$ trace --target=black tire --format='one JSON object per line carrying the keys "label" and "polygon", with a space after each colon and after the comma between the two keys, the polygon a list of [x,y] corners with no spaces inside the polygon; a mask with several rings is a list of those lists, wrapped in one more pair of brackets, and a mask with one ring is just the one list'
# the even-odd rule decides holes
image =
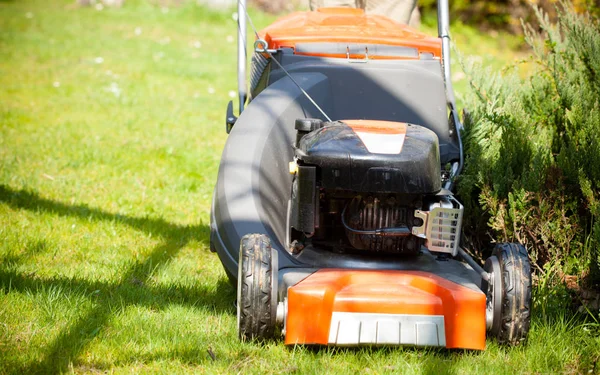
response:
{"label": "black tire", "polygon": [[[490,333],[496,337],[501,344],[518,345],[526,340],[530,329],[531,307],[531,269],[527,251],[523,245],[516,243],[502,243],[496,245],[490,258],[496,257],[497,261],[495,268],[499,266],[500,278],[495,277],[496,280],[501,282],[501,303],[495,304],[500,307],[500,312],[494,311],[494,323]],[[491,270],[496,272],[499,270]]]}
{"label": "black tire", "polygon": [[273,252],[268,236],[260,234],[250,234],[243,237],[240,244],[239,266],[237,290],[237,306],[238,328],[240,340],[268,339],[273,337],[275,329],[277,297],[276,293],[277,277],[277,271],[273,264]]}

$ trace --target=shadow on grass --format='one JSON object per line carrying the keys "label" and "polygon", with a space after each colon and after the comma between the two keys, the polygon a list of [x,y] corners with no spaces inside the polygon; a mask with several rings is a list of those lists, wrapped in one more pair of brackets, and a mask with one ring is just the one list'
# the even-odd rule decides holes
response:
{"label": "shadow on grass", "polygon": [[93,299],[94,307],[63,330],[48,347],[42,360],[14,370],[14,373],[58,373],[66,371],[70,363],[74,362],[85,347],[101,330],[115,313],[108,307],[118,302],[122,309],[128,306],[139,305],[157,309],[162,309],[172,305],[182,305],[206,308],[222,313],[234,313],[232,301],[235,293],[229,283],[224,279],[220,279],[216,287],[171,285],[167,286],[151,286],[147,285],[152,274],[169,263],[186,244],[193,240],[208,244],[209,228],[205,225],[183,226],[167,222],[162,219],[133,217],[110,213],[84,205],[70,205],[43,198],[34,192],[16,190],[0,185],[0,202],[16,209],[23,209],[35,212],[47,212],[62,216],[69,216],[98,221],[115,221],[146,233],[157,235],[163,240],[143,261],[135,263],[123,273],[120,282],[95,282],[79,278],[41,277],[31,274],[22,274],[11,270],[11,264],[17,263],[19,259],[11,259],[10,263],[0,268],[0,289],[7,293],[13,290],[23,292],[44,290],[51,286],[67,292],[83,294],[87,297]]}
{"label": "shadow on grass", "polygon": [[0,202],[5,204],[15,209],[23,209],[36,212],[46,212],[61,216],[67,216],[94,221],[108,221],[120,223],[148,234],[156,235],[169,242],[179,242],[184,244],[192,240],[196,240],[205,244],[209,244],[209,228],[205,225],[190,225],[184,226],[167,222],[163,219],[158,218],[140,217],[133,217],[125,215],[108,212],[82,204],[76,205],[71,205],[40,197],[37,193],[24,190],[14,190],[4,185],[0,185]]}

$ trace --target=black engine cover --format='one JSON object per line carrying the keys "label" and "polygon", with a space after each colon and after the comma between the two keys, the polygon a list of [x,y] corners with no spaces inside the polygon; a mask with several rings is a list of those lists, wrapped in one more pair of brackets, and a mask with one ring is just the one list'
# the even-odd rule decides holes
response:
{"label": "black engine cover", "polygon": [[401,149],[399,153],[380,153],[370,152],[357,133],[349,126],[342,122],[325,123],[323,127],[312,131],[301,138],[295,154],[304,164],[315,165],[319,167],[318,179],[322,188],[347,190],[359,192],[421,194],[436,194],[441,188],[441,172],[438,139],[435,133],[421,126],[408,124]]}

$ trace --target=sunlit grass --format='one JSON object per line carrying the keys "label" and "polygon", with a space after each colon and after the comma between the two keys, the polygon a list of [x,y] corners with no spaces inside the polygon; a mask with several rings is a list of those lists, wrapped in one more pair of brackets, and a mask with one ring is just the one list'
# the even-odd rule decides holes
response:
{"label": "sunlit grass", "polygon": [[[564,323],[535,317],[529,344],[521,348],[503,348],[491,341],[483,353],[407,348],[321,349],[285,347],[281,342],[258,344],[238,342],[233,303],[235,294],[208,243],[209,208],[220,155],[225,140],[224,115],[230,92],[235,91],[235,24],[231,11],[220,13],[190,3],[165,10],[148,2],[128,0],[122,9],[77,8],[72,1],[4,1],[0,2],[0,373],[112,372],[117,373],[485,373],[583,372],[594,368],[600,346],[593,327],[581,326],[580,321]],[[499,50],[497,39],[481,36],[461,25],[464,32],[474,33],[458,48],[469,53]],[[253,20],[262,27],[272,18],[253,11]]]}

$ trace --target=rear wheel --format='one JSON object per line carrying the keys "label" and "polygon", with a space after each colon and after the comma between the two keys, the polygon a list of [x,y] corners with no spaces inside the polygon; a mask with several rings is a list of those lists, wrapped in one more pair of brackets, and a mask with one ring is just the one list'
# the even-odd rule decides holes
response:
{"label": "rear wheel", "polygon": [[484,267],[491,277],[489,281],[483,281],[482,290],[486,292],[487,306],[488,328],[491,334],[497,338],[500,343],[516,345],[526,340],[530,326],[531,298],[531,270],[527,252],[523,245],[515,243],[496,244],[491,257],[487,259]]}
{"label": "rear wheel", "polygon": [[267,339],[273,337],[276,323],[277,291],[277,258],[271,244],[268,236],[260,234],[251,234],[243,236],[240,246],[239,264],[237,284],[237,313],[239,337],[243,339]]}

